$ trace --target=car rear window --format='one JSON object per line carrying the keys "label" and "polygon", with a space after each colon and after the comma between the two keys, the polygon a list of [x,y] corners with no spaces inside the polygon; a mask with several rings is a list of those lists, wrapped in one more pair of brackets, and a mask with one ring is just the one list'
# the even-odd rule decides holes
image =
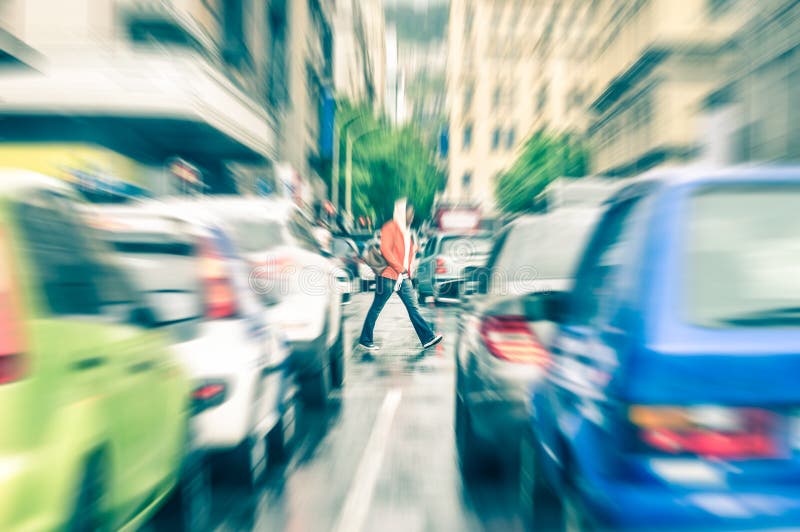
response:
{"label": "car rear window", "polygon": [[751,186],[718,186],[700,191],[691,198],[688,211],[686,269],[684,281],[686,313],[693,324],[716,328],[741,327],[800,327],[800,217],[797,210],[800,205],[800,185],[760,185]]}
{"label": "car rear window", "polygon": [[243,253],[253,253],[271,249],[286,244],[282,226],[279,222],[270,220],[243,220],[232,221],[233,235],[237,246]]}
{"label": "car rear window", "polygon": [[504,276],[508,281],[523,281],[539,279],[567,279],[573,275],[577,260],[597,219],[597,211],[587,210],[570,216],[541,216],[540,219],[521,224],[513,228],[507,237],[494,268],[496,274]]}
{"label": "car rear window", "polygon": [[439,254],[447,256],[454,256],[466,258],[476,256],[487,255],[491,252],[492,242],[489,238],[461,237],[447,237],[442,239],[441,248]]}

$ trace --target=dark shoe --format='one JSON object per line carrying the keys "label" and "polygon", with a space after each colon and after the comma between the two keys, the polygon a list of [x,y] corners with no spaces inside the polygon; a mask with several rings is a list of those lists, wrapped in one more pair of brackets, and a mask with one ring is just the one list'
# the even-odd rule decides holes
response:
{"label": "dark shoe", "polygon": [[379,347],[373,343],[368,344],[362,343],[360,342],[357,347],[358,347],[366,351],[378,351]]}
{"label": "dark shoe", "polygon": [[436,345],[440,343],[443,339],[443,335],[439,334],[437,334],[433,339],[423,345],[423,349],[427,349]]}

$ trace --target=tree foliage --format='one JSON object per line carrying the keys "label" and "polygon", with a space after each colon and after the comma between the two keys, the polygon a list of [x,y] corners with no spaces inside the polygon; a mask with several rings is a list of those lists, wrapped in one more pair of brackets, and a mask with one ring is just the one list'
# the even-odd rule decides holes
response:
{"label": "tree foliage", "polygon": [[501,175],[496,184],[495,194],[498,207],[505,212],[520,213],[532,210],[534,206],[534,199],[550,182],[559,177],[582,177],[588,172],[588,152],[580,141],[566,135],[549,135],[538,131],[525,142],[518,157],[510,169]]}
{"label": "tree foliage", "polygon": [[416,206],[418,222],[431,214],[436,192],[444,185],[444,172],[436,166],[434,149],[427,144],[413,127],[395,127],[381,117],[375,117],[366,107],[349,105],[341,102],[337,118],[340,146],[340,204],[344,205],[344,188],[346,153],[345,148],[347,132],[352,135],[354,140],[352,157],[353,173],[353,216],[366,215],[379,224],[392,216],[394,200],[405,196]]}

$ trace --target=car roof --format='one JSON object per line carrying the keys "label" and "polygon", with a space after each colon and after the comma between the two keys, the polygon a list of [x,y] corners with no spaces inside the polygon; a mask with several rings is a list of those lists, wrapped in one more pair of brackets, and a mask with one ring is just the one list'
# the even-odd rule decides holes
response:
{"label": "car roof", "polygon": [[591,219],[596,219],[604,209],[602,205],[592,206],[586,206],[576,207],[563,207],[549,212],[545,212],[538,214],[530,214],[521,216],[512,221],[508,226],[515,228],[519,227],[526,228],[550,220],[574,220],[586,218]]}
{"label": "car roof", "polygon": [[212,210],[225,219],[258,217],[264,219],[279,221],[286,221],[290,213],[299,209],[291,200],[256,197],[242,197],[221,195],[219,196],[202,196],[196,200],[201,207]]}
{"label": "car roof", "polygon": [[285,219],[293,207],[291,203],[253,198],[239,198],[232,196],[171,196],[144,200],[128,203],[115,209],[110,207],[107,212],[139,210],[150,213],[181,218],[191,221],[215,225],[235,217],[255,219],[273,219],[278,220]]}
{"label": "car roof", "polygon": [[729,167],[714,167],[699,165],[686,165],[655,169],[640,175],[628,181],[629,183],[644,182],[652,181],[662,183],[668,186],[681,186],[697,184],[709,184],[727,182],[761,182],[766,180],[789,181],[800,183],[800,165],[745,165]]}
{"label": "car roof", "polygon": [[15,196],[21,193],[37,190],[58,190],[69,192],[73,190],[67,182],[36,172],[27,170],[12,168],[0,168],[0,196]]}

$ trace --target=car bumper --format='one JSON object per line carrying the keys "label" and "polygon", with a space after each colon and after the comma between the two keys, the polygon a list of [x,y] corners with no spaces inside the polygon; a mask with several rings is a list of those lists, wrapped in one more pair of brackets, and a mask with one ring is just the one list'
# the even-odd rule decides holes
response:
{"label": "car bumper", "polygon": [[722,488],[714,490],[681,490],[669,486],[643,485],[631,483],[606,482],[595,483],[579,491],[576,497],[577,506],[588,521],[600,530],[626,530],[647,531],[668,530],[697,531],[796,530],[800,527],[800,487],[791,484],[778,487],[760,486],[751,490],[734,490]]}
{"label": "car bumper", "polygon": [[530,396],[537,383],[541,381],[543,374],[541,369],[525,365],[496,361],[486,352],[478,356],[486,362],[480,375],[473,378],[474,388],[469,394],[468,401],[473,430],[478,437],[485,441],[510,445],[512,449],[517,449],[521,432],[530,418],[529,411]]}
{"label": "car bumper", "polygon": [[[227,450],[235,448],[254,431],[263,432],[263,425],[274,424],[277,419],[276,405],[282,384],[280,371],[271,371],[270,361],[264,357],[268,346],[246,335],[246,325],[236,320],[203,323],[200,335],[193,340],[176,345],[174,348],[196,387],[204,383],[222,383],[225,387],[224,396],[221,403],[200,412],[193,419],[197,447],[209,450]],[[256,413],[257,405],[266,410]]]}
{"label": "car bumper", "polygon": [[519,442],[519,438],[528,418],[526,404],[524,399],[514,396],[487,393],[477,398],[473,397],[470,407],[470,413],[473,430],[482,440],[500,444],[511,444],[515,442]]}
{"label": "car bumper", "polygon": [[[67,521],[69,510],[66,499],[62,508],[51,507],[53,499],[44,499],[41,493],[35,498],[45,504],[31,504],[32,490],[29,488],[44,480],[45,473],[41,469],[41,457],[37,460],[34,454],[21,453],[0,456],[0,530],[6,531],[51,530],[63,525]],[[44,493],[52,493],[51,488]]]}

